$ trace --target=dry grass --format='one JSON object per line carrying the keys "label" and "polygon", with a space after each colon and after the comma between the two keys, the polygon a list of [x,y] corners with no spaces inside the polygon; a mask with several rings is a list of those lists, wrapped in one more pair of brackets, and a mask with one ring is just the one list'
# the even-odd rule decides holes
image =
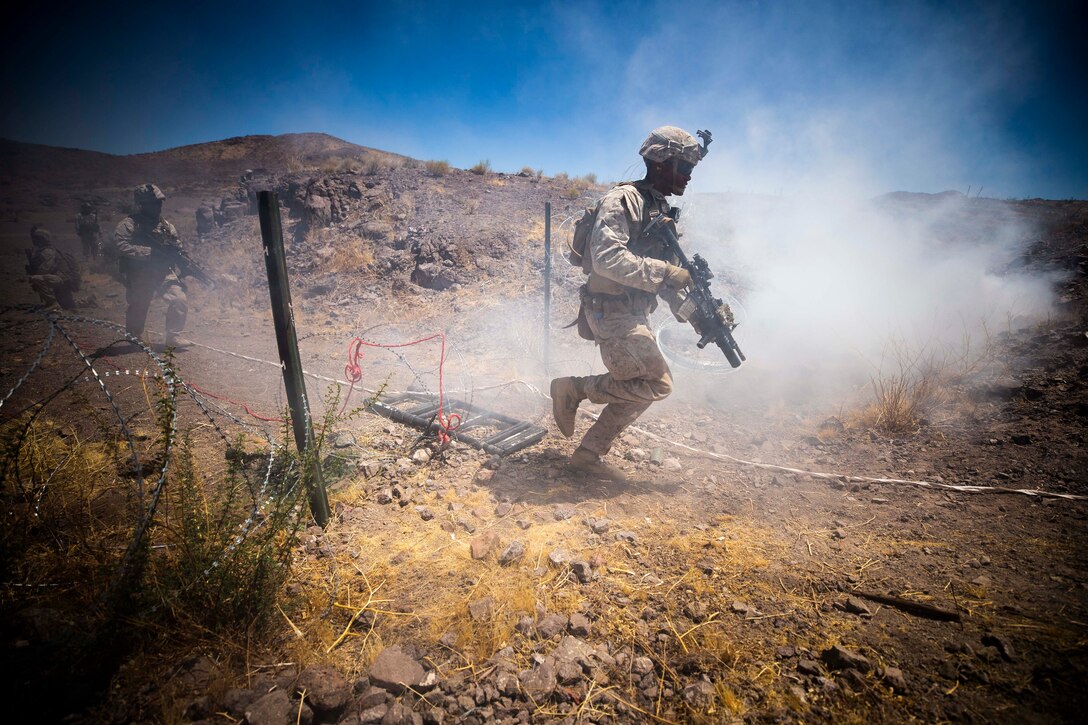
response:
{"label": "dry grass", "polygon": [[376,261],[372,243],[367,240],[359,238],[352,238],[339,240],[334,247],[332,253],[321,267],[328,272],[346,272],[371,269]]}
{"label": "dry grass", "polygon": [[953,403],[967,403],[962,387],[965,383],[984,374],[992,374],[997,364],[998,348],[995,340],[985,328],[981,343],[975,343],[966,332],[957,346],[933,344],[912,348],[902,339],[894,338],[886,345],[876,373],[869,378],[874,400],[855,417],[858,424],[892,434],[904,434],[914,432],[941,407]]}
{"label": "dry grass", "polygon": [[429,175],[436,177],[441,177],[447,175],[451,169],[449,162],[444,160],[429,160],[424,163],[424,168]]}
{"label": "dry grass", "polygon": [[491,165],[489,160],[485,159],[479,161],[469,169],[470,172],[477,175],[483,175],[491,171]]}

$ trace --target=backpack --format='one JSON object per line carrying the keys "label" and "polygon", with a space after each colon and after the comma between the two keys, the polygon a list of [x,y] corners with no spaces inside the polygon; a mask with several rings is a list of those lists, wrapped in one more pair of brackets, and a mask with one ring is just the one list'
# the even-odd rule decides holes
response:
{"label": "backpack", "polygon": [[[584,273],[588,274],[592,271],[591,258],[586,252],[589,245],[589,239],[594,228],[603,198],[602,196],[594,206],[585,208],[581,216],[574,222],[572,239],[568,245],[568,251],[567,258],[573,266],[581,267]],[[644,196],[643,192],[632,182],[622,182],[616,186],[633,186],[639,194]],[[645,227],[647,221],[645,209],[649,206],[644,203],[644,212],[641,226]]]}

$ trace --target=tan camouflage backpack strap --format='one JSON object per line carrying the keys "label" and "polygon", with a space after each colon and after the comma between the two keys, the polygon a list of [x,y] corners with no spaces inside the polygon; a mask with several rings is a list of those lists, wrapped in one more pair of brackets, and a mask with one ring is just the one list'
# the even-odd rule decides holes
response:
{"label": "tan camouflage backpack strap", "polygon": [[[575,222],[571,239],[568,245],[568,259],[572,265],[581,267],[584,273],[588,275],[592,272],[591,258],[588,253],[590,236],[596,223],[597,215],[604,197],[600,197],[592,207],[586,207],[581,216]],[[639,235],[649,222],[648,211],[650,207],[646,195],[639,186],[637,181],[625,181],[617,183],[613,190],[624,186],[625,203],[630,211],[640,196],[643,207],[643,214],[640,224]]]}

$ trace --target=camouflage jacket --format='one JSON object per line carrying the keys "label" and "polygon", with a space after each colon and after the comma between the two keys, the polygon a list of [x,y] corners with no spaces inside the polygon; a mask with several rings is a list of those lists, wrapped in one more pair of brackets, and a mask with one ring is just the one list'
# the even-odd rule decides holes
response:
{"label": "camouflage jacket", "polygon": [[28,274],[33,275],[59,275],[65,270],[58,251],[51,246],[37,247],[27,250],[28,266]]}
{"label": "camouflage jacket", "polygon": [[660,295],[672,305],[675,294],[663,284],[668,264],[674,264],[678,261],[665,253],[662,240],[655,235],[642,236],[643,221],[650,222],[659,215],[668,213],[669,206],[665,197],[643,180],[632,184],[621,184],[614,187],[602,199],[596,222],[589,239],[589,252],[592,256],[592,270],[586,287],[591,294],[628,295],[633,290]]}
{"label": "camouflage jacket", "polygon": [[175,262],[175,258],[170,254],[171,250],[185,252],[175,228],[171,223],[160,217],[154,225],[150,225],[148,220],[138,216],[130,216],[122,220],[116,228],[114,235],[117,254],[127,262],[128,267],[163,273],[168,272]]}

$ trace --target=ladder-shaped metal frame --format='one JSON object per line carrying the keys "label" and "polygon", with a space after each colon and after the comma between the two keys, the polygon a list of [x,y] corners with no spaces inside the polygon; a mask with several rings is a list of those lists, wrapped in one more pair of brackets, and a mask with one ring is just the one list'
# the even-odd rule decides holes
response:
{"label": "ladder-shaped metal frame", "polygon": [[[460,424],[448,432],[450,437],[492,454],[508,455],[539,442],[547,433],[545,428],[462,401],[448,398],[443,401],[447,413],[453,411],[461,416]],[[441,427],[436,419],[438,404],[437,397],[427,393],[403,392],[384,396],[383,400],[371,403],[368,410],[400,423],[428,431],[437,431]],[[473,428],[492,427],[499,429],[486,438],[481,439],[471,434]]]}

